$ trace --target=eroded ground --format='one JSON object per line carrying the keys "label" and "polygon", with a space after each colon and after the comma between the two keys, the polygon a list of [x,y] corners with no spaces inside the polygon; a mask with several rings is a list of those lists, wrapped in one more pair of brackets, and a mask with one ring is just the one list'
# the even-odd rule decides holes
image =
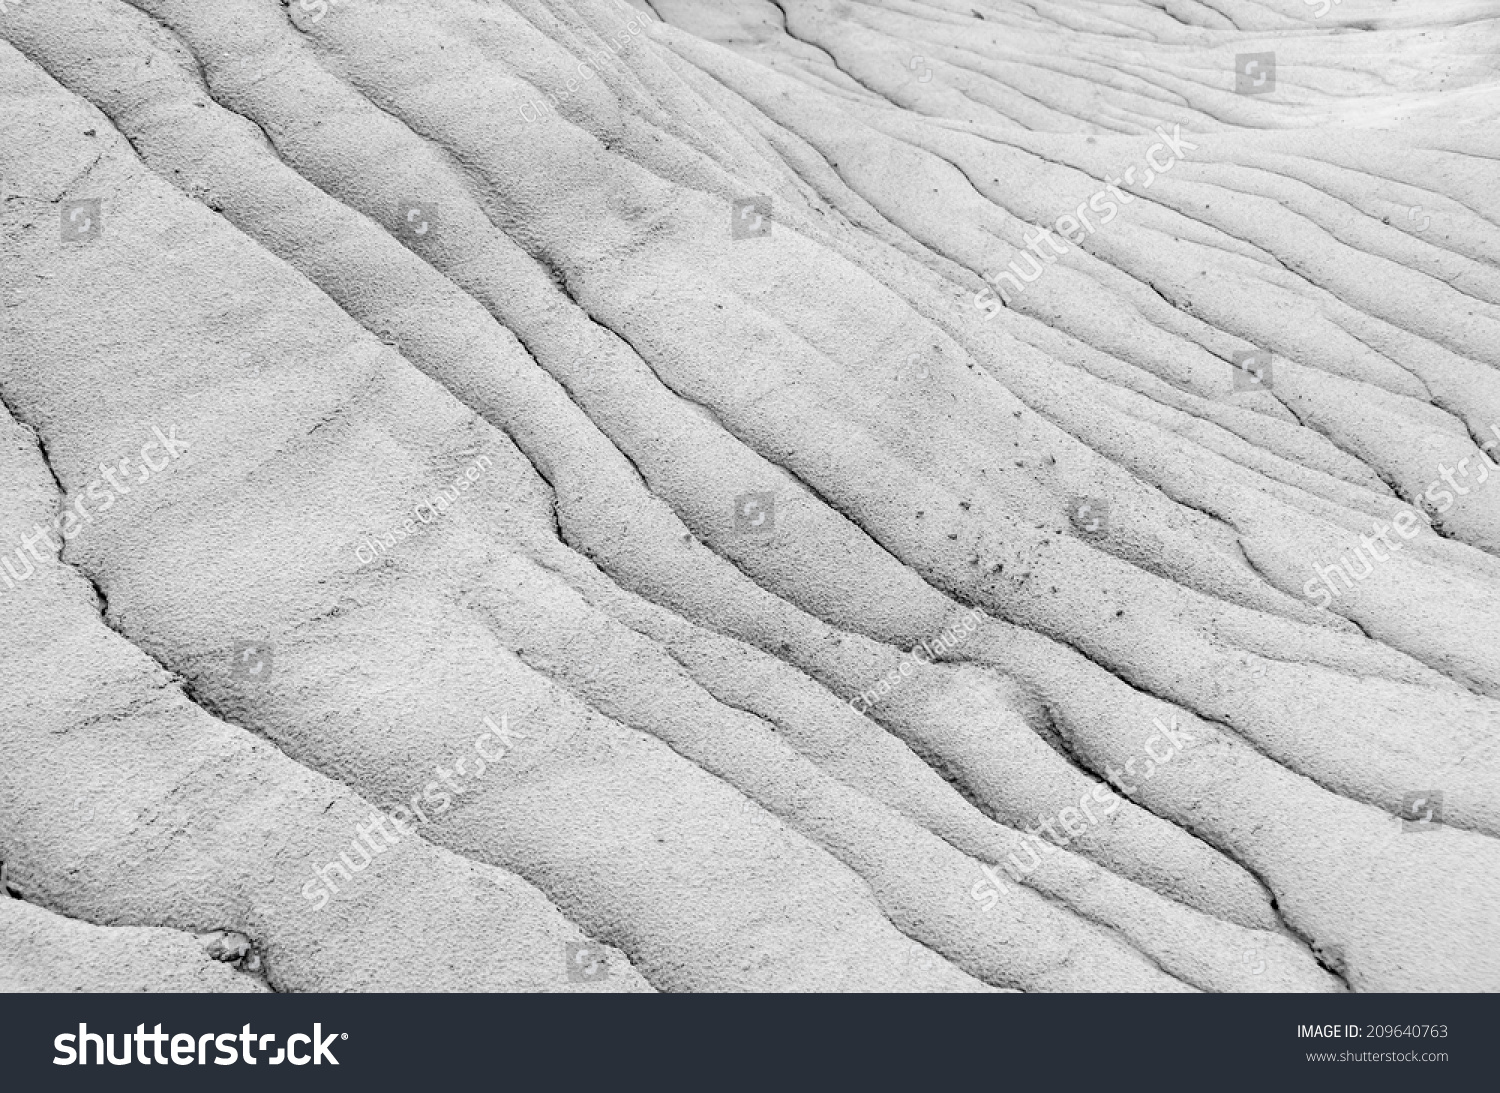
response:
{"label": "eroded ground", "polygon": [[1500,984],[1500,388],[1499,11],[1494,3],[1119,2],[598,0],[6,0],[1,13],[0,500],[0,861],[0,988],[220,990],[1495,990]]}

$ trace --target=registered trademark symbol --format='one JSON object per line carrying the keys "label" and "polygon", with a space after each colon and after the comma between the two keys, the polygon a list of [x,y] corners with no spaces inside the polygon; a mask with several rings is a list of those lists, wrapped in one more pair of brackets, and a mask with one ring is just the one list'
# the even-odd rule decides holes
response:
{"label": "registered trademark symbol", "polygon": [[341,1034],[341,1038],[347,1041],[348,1037],[348,1036],[347,1032]]}

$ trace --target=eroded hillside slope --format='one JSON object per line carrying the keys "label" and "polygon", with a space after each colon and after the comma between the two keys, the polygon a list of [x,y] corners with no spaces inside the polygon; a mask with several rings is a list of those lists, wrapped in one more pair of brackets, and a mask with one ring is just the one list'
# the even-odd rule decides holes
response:
{"label": "eroded hillside slope", "polygon": [[1144,3],[347,0],[48,0],[0,13],[0,165],[3,193],[0,648],[0,857],[31,910],[0,916],[0,950],[49,960],[44,930],[165,930],[127,943],[169,983],[246,984],[193,969],[190,936],[229,931],[255,953],[252,989],[1016,990],[1492,990],[1500,987],[1500,465],[1500,200],[1496,196],[1499,11],[1457,0],[1398,15],[1385,3]]}

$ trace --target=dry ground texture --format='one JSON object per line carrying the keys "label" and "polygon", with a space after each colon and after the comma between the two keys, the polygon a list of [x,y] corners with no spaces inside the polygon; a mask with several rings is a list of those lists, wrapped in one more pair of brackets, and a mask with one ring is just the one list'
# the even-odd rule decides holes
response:
{"label": "dry ground texture", "polygon": [[837,0],[5,0],[0,5],[0,552],[0,885],[0,989],[601,991],[1425,991],[1500,990],[1500,471],[1500,4],[1489,0]]}

